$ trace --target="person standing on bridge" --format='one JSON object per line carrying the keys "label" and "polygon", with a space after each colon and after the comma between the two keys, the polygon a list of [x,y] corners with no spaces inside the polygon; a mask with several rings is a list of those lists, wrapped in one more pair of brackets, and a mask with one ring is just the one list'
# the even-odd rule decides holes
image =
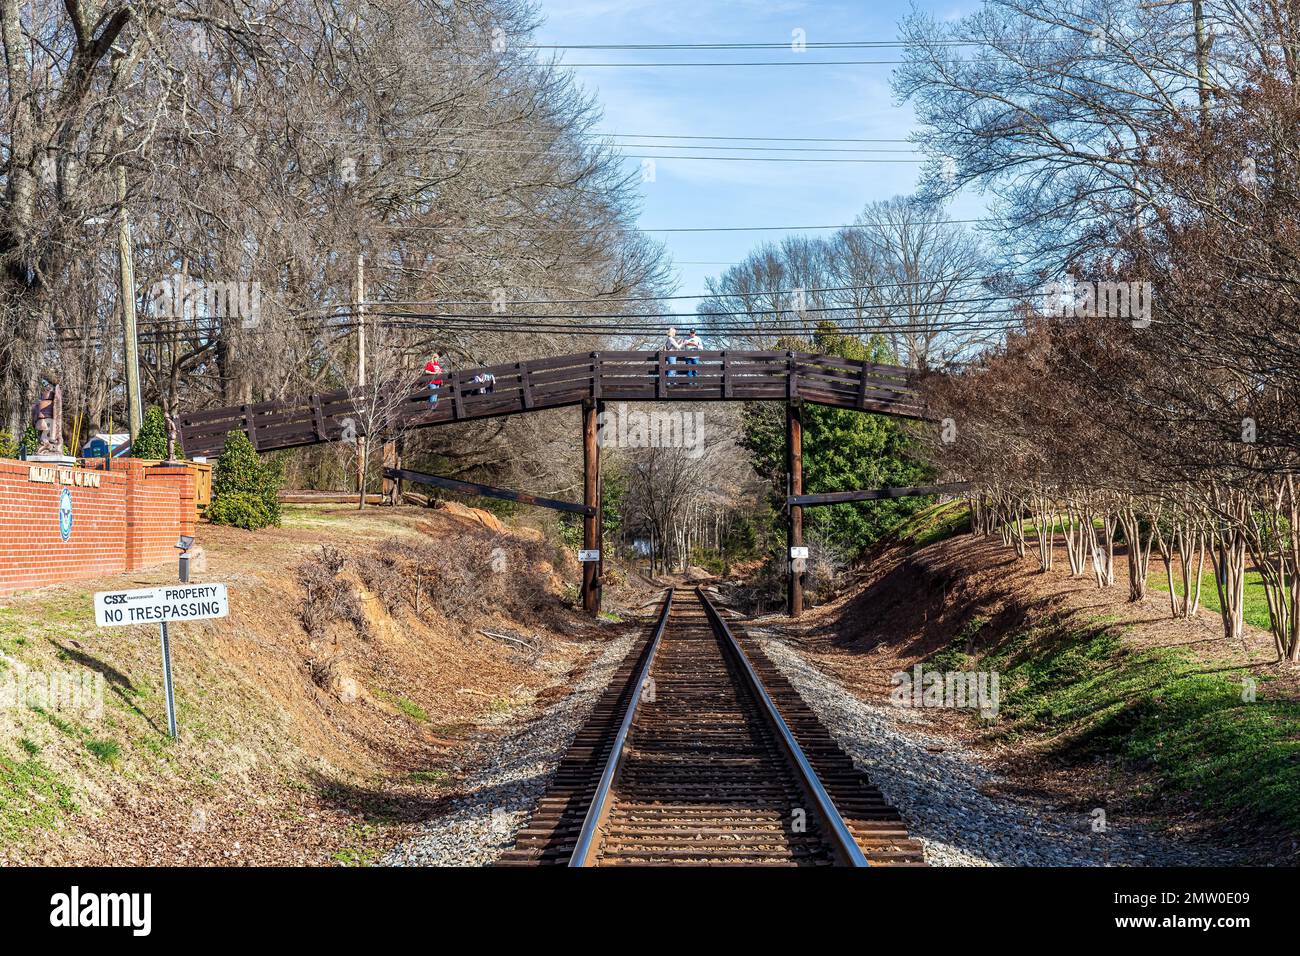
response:
{"label": "person standing on bridge", "polygon": [[[702,342],[695,329],[691,329],[687,338],[682,342],[682,346],[685,350],[692,351],[698,351],[702,350]],[[698,356],[690,356],[686,358],[686,363],[693,366],[699,364],[699,360]],[[697,373],[694,369],[687,373],[689,377],[696,377]]]}
{"label": "person standing on bridge", "polygon": [[438,391],[443,383],[443,372],[440,353],[434,352],[423,370],[431,378],[428,384],[429,390],[428,402],[435,408],[439,397]]}
{"label": "person standing on bridge", "polygon": [[[675,327],[669,327],[665,347],[667,351],[673,352],[681,350],[682,346],[677,337],[677,331]],[[669,365],[675,365],[677,362],[677,355],[670,354],[667,360]],[[667,374],[671,377],[675,376],[675,371],[669,370]]]}

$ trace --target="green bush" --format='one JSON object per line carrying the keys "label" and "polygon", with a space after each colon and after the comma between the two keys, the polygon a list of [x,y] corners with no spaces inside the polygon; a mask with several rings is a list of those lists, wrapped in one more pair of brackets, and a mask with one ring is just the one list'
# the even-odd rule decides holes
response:
{"label": "green bush", "polygon": [[220,498],[214,498],[206,510],[206,515],[210,522],[250,530],[256,530],[278,522],[274,521],[268,511],[262,498],[257,495],[236,492],[228,494]]}
{"label": "green bush", "polygon": [[159,406],[150,406],[145,413],[140,429],[132,445],[132,457],[138,459],[146,459],[163,460],[167,459],[168,431],[164,414]]}
{"label": "green bush", "polygon": [[213,500],[207,510],[208,520],[218,524],[227,524],[251,529],[280,524],[280,509],[278,493],[283,482],[283,467],[278,461],[264,461],[260,459],[243,431],[236,430],[229,433],[215,467],[213,482]]}
{"label": "green bush", "polygon": [[[33,426],[28,426],[22,434],[19,440],[15,442],[11,433],[0,429],[0,458],[17,458],[24,451],[29,455],[35,454],[38,448],[39,440],[36,430]],[[70,455],[68,446],[65,442],[61,450],[64,455]]]}

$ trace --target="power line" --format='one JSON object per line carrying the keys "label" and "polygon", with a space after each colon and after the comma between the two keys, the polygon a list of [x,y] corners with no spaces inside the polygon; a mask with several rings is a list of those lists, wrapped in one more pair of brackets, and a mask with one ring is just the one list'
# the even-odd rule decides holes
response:
{"label": "power line", "polygon": [[[636,322],[645,327],[660,326],[670,321],[681,320],[682,326],[706,326],[722,318],[733,323],[741,319],[751,320],[768,316],[838,314],[842,319],[873,318],[882,319],[894,314],[906,314],[911,310],[934,307],[939,309],[938,315],[1002,314],[1021,299],[1004,296],[990,296],[981,298],[874,306],[810,306],[802,309],[788,308],[742,310],[725,310],[714,312],[661,312],[566,315],[519,314],[427,313],[408,311],[386,311],[375,308],[375,303],[367,303],[367,313],[383,317],[476,323],[486,326],[497,324],[538,327],[533,323],[567,324],[574,322],[611,327],[614,322],[625,328],[628,322]],[[988,303],[1011,300],[1013,304],[1001,307],[988,307]],[[978,309],[950,308],[964,304],[984,306]],[[882,316],[881,309],[893,310]]]}
{"label": "power line", "polygon": [[[446,312],[440,313],[373,311],[382,307],[420,305],[466,305],[488,307],[493,304],[479,300],[369,300],[364,305],[376,315],[401,318],[414,317],[481,324],[485,327],[538,322],[560,323],[601,321],[607,329],[611,320],[631,320],[658,325],[667,320],[688,320],[713,325],[721,317],[751,318],[769,315],[843,313],[839,318],[860,318],[863,312],[912,310],[938,307],[950,314],[968,315],[989,312],[1003,313],[1009,306],[983,310],[955,310],[951,307],[996,302],[1022,303],[1027,296],[1019,293],[995,294],[980,296],[948,297],[915,301],[821,305],[811,305],[801,308],[748,309],[686,312],[586,313],[575,315]],[[753,298],[799,295],[800,289],[722,295],[640,296],[593,298],[513,300],[500,305],[556,305],[675,301],[700,299]],[[350,326],[333,320],[358,316],[357,304],[349,303],[286,314],[283,319],[300,331],[331,330]],[[221,324],[232,320],[216,316],[186,317],[157,315],[140,317],[142,327],[178,333],[223,334],[228,329],[217,327],[201,328],[199,323]],[[910,282],[857,287],[825,287],[802,290],[805,295],[927,286],[941,280],[919,280]],[[101,331],[58,325],[53,331],[70,337],[101,336]],[[242,332],[256,329],[281,330],[284,326],[272,322],[241,326]]]}
{"label": "power line", "polygon": [[[566,319],[574,321],[603,320],[628,320],[701,319],[721,317],[779,315],[789,313],[851,313],[869,310],[901,310],[931,307],[944,307],[1006,301],[1023,302],[1024,296],[1013,294],[991,294],[983,296],[951,297],[910,302],[812,305],[796,309],[791,308],[719,310],[707,312],[682,312],[586,313],[569,315],[463,312],[422,313],[381,311],[384,307],[426,304],[417,302],[368,300],[363,304],[369,314],[404,317],[412,315],[425,318],[472,320],[491,322],[554,321]],[[353,304],[348,312],[309,318],[307,312],[286,316],[290,321],[326,323],[331,317],[356,315],[357,304]],[[141,323],[156,326],[187,322],[187,319],[167,316],[144,316]],[[491,303],[475,301],[467,304],[490,308]],[[608,299],[610,305],[638,299]],[[578,303],[597,302],[601,300],[572,300]],[[207,321],[223,321],[219,318],[202,317]],[[558,300],[554,300],[547,304],[565,304]],[[651,297],[639,301],[657,301]]]}
{"label": "power line", "polygon": [[[413,132],[474,134],[491,133],[501,136],[536,137],[548,135],[559,135],[591,138],[603,137],[639,139],[719,140],[753,142],[818,142],[841,143],[912,143],[908,138],[869,138],[719,135],[610,132],[595,130],[530,130],[524,129],[513,131],[490,126],[448,126],[436,125],[403,127]],[[294,126],[327,126],[334,128],[337,124],[332,120],[294,120]]]}
{"label": "power line", "polygon": [[[659,339],[663,334],[662,328],[595,327],[566,325],[514,327],[468,327],[445,323],[417,323],[388,320],[368,323],[372,327],[425,334],[426,341],[451,334],[467,334],[536,335],[539,330],[563,336],[598,337],[611,340],[623,337]],[[964,322],[952,322],[942,325],[914,323],[871,324],[846,320],[835,322],[830,331],[840,334],[871,335],[891,335],[917,333],[934,335],[968,333],[997,333],[1020,327],[1021,323],[1013,317],[994,321],[974,319]],[[760,326],[700,326],[712,337],[723,339],[761,335],[810,337],[826,330],[820,325],[801,323],[770,323]],[[143,333],[139,339],[143,345],[172,345],[174,333],[156,332]],[[103,347],[108,340],[57,339],[54,343],[68,347]],[[217,335],[201,334],[197,336],[209,345],[219,339]],[[350,332],[356,325],[339,326],[339,332]]]}
{"label": "power line", "polygon": [[723,67],[805,67],[822,66],[903,65],[911,62],[906,60],[800,60],[747,61],[704,61],[614,62],[589,62],[567,63],[561,62],[555,65],[564,68],[660,68]]}
{"label": "power line", "polygon": [[[796,48],[794,41],[776,42],[661,43],[634,44],[622,43],[600,44],[525,44],[523,48],[542,50],[696,50],[755,49],[781,49],[799,52],[799,48],[814,49],[849,49],[904,48],[910,44],[906,41],[893,40],[883,41],[800,42]],[[971,45],[983,42],[975,40],[939,41],[944,45]]]}
{"label": "power line", "polygon": [[[719,330],[739,325],[737,321],[769,317],[823,315],[832,322],[861,321],[873,317],[889,323],[879,328],[897,331],[899,327],[892,314],[919,310],[940,309],[924,319],[928,328],[947,316],[958,316],[967,321],[971,316],[992,314],[1004,316],[1027,296],[1015,293],[895,302],[807,306],[801,309],[781,308],[682,312],[588,313],[573,315],[498,313],[372,311],[373,315],[393,319],[435,322],[465,330],[527,332],[543,329],[575,331],[586,330],[615,334],[655,330],[672,320]],[[359,321],[343,322],[339,319],[355,319],[359,313],[355,304],[340,304],[296,312],[284,316],[288,329],[304,332],[341,331],[358,326]],[[219,317],[144,316],[140,324],[157,335],[227,336],[232,329],[220,326],[229,320]],[[713,295],[686,295],[678,296],[638,296],[511,301],[502,305],[529,305],[609,304],[710,299]],[[478,300],[440,301],[391,300],[366,302],[368,310],[411,305],[470,305],[487,307],[491,304]],[[928,280],[867,286],[823,287],[803,290],[805,295],[930,285],[937,280]],[[87,340],[103,341],[104,332],[65,326],[54,328],[63,342]],[[756,298],[797,295],[800,290],[770,290],[751,293],[725,294],[719,298]],[[240,331],[286,331],[286,324],[269,322],[251,326],[241,324]],[[953,308],[1003,302],[992,308]]]}
{"label": "power line", "polygon": [[[779,49],[799,52],[801,48],[812,49],[907,49],[918,45],[910,41],[893,39],[888,40],[834,41],[815,42],[787,40],[780,42],[762,41],[738,42],[662,43],[523,44],[524,49],[550,50],[697,50],[754,49]],[[1091,40],[1091,26],[1086,30],[1080,30],[1071,35],[1048,37],[1026,35],[988,39],[975,37],[927,41],[924,47],[992,46],[995,42],[1035,43],[1074,43]],[[1173,32],[1161,32],[1162,36],[1178,38],[1180,34]],[[1180,36],[1187,39],[1195,35],[1191,31]]]}
{"label": "power line", "polygon": [[[361,149],[384,147],[402,147],[432,152],[436,151],[449,155],[503,155],[537,157],[548,155],[545,149],[522,150],[466,145],[432,144],[425,140],[405,142],[379,139],[365,140],[340,139],[316,141],[321,145],[344,146]],[[623,153],[622,158],[635,159],[749,162],[817,162],[863,164],[882,164],[893,163],[914,164],[929,161],[924,159],[890,158],[765,157],[718,155],[703,156],[699,155]],[[778,152],[794,151],[765,147],[738,147],[680,146],[666,145],[658,148],[703,149],[717,149],[721,148],[767,150]],[[920,150],[822,150],[810,148],[805,151],[901,153],[918,154]],[[620,147],[615,144],[615,148],[656,148],[648,144],[631,144],[627,147]],[[548,145],[564,145],[559,142]]]}
{"label": "power line", "polygon": [[[893,335],[915,333],[934,335],[969,333],[992,334],[1006,332],[1024,326],[1020,316],[1003,308],[944,313],[948,321],[933,316],[923,321],[869,321],[861,317],[849,316],[822,320],[814,324],[799,320],[795,312],[771,313],[791,317],[766,320],[762,325],[731,323],[698,323],[709,335],[722,339],[760,335],[812,336],[822,331],[828,321],[835,333],[865,335]],[[425,334],[425,341],[442,335],[479,333],[535,335],[543,331],[568,336],[595,336],[609,339],[657,337],[662,336],[662,323],[635,326],[590,324],[574,325],[560,321],[561,317],[543,317],[557,321],[543,322],[531,320],[523,324],[504,316],[500,322],[487,321],[484,317],[458,317],[407,313],[378,313],[367,324],[375,327]],[[169,344],[168,335],[178,335],[182,330],[149,331],[142,339],[146,344]],[[316,331],[336,332],[336,342],[361,323],[355,321],[330,325]],[[103,345],[106,338],[86,339],[57,339],[63,345]],[[220,334],[209,331],[187,330],[210,343]],[[1118,322],[1129,321],[1122,317],[1113,317]],[[663,318],[659,316],[640,316],[637,318]]]}
{"label": "power line", "polygon": [[[453,306],[476,305],[493,306],[534,305],[564,305],[593,303],[610,304],[624,302],[650,302],[742,298],[759,298],[773,296],[815,295],[828,293],[859,292],[957,283],[974,284],[993,277],[973,277],[946,276],[927,279],[885,283],[875,283],[868,285],[762,290],[754,292],[734,292],[667,295],[619,296],[599,296],[557,299],[523,299],[492,302],[481,299],[465,300],[411,300],[389,299],[381,303],[370,301],[366,305],[430,305]],[[1009,295],[996,298],[1012,298],[1016,296]],[[951,299],[945,301],[976,301]],[[840,306],[847,309],[855,306]]]}
{"label": "power line", "polygon": [[591,135],[610,135],[618,138],[635,139],[723,140],[728,141],[765,142],[821,142],[844,143],[911,143],[911,139],[901,138],[852,138],[830,137],[788,137],[727,135],[723,136],[678,134],[592,133]]}
{"label": "power line", "polygon": [[[895,332],[902,326],[890,315],[871,314],[864,316],[853,306],[816,306],[803,309],[768,309],[706,313],[644,313],[557,315],[430,313],[379,310],[385,303],[368,302],[367,315],[390,320],[387,324],[397,327],[445,326],[465,331],[508,331],[525,333],[542,329],[577,332],[597,331],[606,334],[662,331],[668,320],[691,320],[680,324],[721,331],[728,330],[755,331],[753,326],[742,321],[768,317],[767,325],[778,328],[799,319],[805,319],[808,313],[842,313],[825,315],[825,320],[837,323],[873,321],[872,329]],[[305,316],[289,317],[289,328],[269,321],[239,328],[240,333],[292,331],[309,332],[342,332],[361,325],[360,312],[351,310],[313,319]],[[1015,298],[1007,295],[957,300],[933,300],[927,303],[911,303],[911,307],[943,306],[924,320],[924,328],[933,329],[947,317],[956,317],[967,323],[975,316],[997,315],[1003,319],[981,321],[1002,323],[1016,303],[993,307],[957,309],[950,307],[964,303],[981,304]],[[233,329],[216,327],[201,328],[185,318],[153,318],[142,323],[152,334],[188,334],[212,338],[229,333]],[[87,339],[85,331],[67,327],[54,328],[64,341]],[[909,304],[875,306],[904,314]],[[101,341],[104,335],[96,329],[90,337]],[[222,322],[218,319],[210,318],[201,321]],[[796,324],[792,327],[814,327]]]}
{"label": "power line", "polygon": [[[543,147],[568,145],[562,138],[555,138],[539,145],[538,150],[503,149],[498,147],[521,145],[527,145],[528,141],[523,139],[476,141],[463,145],[452,143],[434,143],[425,138],[402,140],[373,135],[363,138],[332,138],[314,140],[317,144],[352,146],[360,148],[375,146],[398,146],[471,153],[481,153],[497,155],[537,155]],[[891,148],[887,149],[852,147],[730,146],[718,144],[698,145],[675,143],[624,143],[614,142],[600,144],[617,149],[640,149],[719,150],[757,152],[790,152],[876,154],[916,154],[923,151],[913,148]]]}
{"label": "power line", "polygon": [[[877,228],[892,223],[872,222],[825,225],[773,225],[751,226],[677,227],[635,227],[635,231],[643,233],[680,233],[841,230]],[[402,229],[425,230],[441,230],[451,232],[469,231],[497,228],[494,224],[485,223],[471,226],[441,225],[410,223],[378,223],[372,228],[395,230]],[[1002,221],[991,217],[980,218],[913,221],[904,224],[910,227],[991,223]],[[547,227],[542,231],[555,232],[577,232],[590,233],[601,227],[558,227]]]}

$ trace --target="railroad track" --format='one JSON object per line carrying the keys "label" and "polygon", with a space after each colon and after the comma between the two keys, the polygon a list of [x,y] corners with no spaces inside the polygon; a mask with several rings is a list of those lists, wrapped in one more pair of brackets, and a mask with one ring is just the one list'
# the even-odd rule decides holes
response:
{"label": "railroad track", "polygon": [[701,590],[671,589],[654,624],[631,651],[566,754],[532,818],[501,862],[507,865],[922,865],[921,847],[910,838],[898,813],[852,762],[787,681],[739,626],[726,621]]}

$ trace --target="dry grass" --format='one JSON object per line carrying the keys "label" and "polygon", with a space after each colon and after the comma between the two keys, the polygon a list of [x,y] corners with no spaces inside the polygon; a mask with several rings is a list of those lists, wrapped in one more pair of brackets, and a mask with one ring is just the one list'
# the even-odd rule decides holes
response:
{"label": "dry grass", "polygon": [[[415,508],[355,510],[340,508],[287,508],[284,527],[255,533],[204,526],[197,537],[208,553],[208,571],[196,579],[229,583],[232,609],[229,619],[180,625],[172,636],[181,741],[172,743],[165,737],[156,627],[94,628],[90,596],[94,590],[158,585],[175,579],[172,566],[47,589],[0,602],[0,680],[6,666],[104,676],[103,716],[92,717],[45,708],[0,708],[0,862],[80,864],[329,864],[356,852],[360,826],[370,848],[390,846],[456,786],[463,736],[481,725],[501,723],[492,702],[509,698],[525,709],[554,690],[589,654],[582,635],[602,632],[561,606],[543,542],[508,534],[494,537],[457,519]],[[446,557],[468,550],[489,557],[498,546],[525,574],[492,573],[475,589],[471,574],[483,572],[480,558],[452,567]],[[476,634],[479,627],[539,634],[544,653],[534,660]]]}

